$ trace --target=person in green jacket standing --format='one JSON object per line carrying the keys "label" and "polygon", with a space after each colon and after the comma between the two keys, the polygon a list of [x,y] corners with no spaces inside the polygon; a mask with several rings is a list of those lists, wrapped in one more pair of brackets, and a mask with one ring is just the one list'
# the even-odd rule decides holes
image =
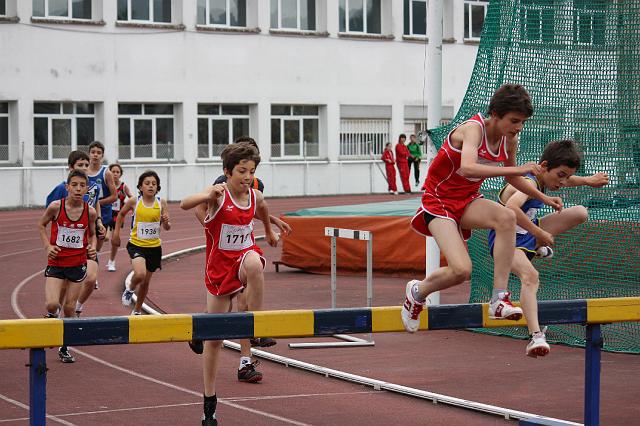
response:
{"label": "person in green jacket standing", "polygon": [[410,155],[408,158],[408,162],[409,172],[411,169],[412,164],[414,168],[415,185],[418,186],[420,185],[420,164],[422,156],[422,149],[419,143],[417,142],[415,134],[411,134],[409,144],[407,145]]}

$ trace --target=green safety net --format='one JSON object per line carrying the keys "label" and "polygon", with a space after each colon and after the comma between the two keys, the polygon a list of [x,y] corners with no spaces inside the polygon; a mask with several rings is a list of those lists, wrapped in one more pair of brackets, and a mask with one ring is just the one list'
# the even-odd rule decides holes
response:
{"label": "green safety net", "polygon": [[[640,1],[571,0],[491,0],[486,17],[474,70],[463,102],[454,120],[448,125],[429,131],[438,148],[451,128],[478,112],[485,112],[493,92],[503,83],[522,83],[532,95],[535,112],[521,133],[518,162],[537,161],[546,143],[551,140],[569,138],[578,140],[584,152],[584,162],[577,174],[586,175],[601,171],[609,173],[610,185],[599,189],[587,187],[567,188],[558,192],[567,206],[581,204],[588,208],[590,221],[556,238],[555,256],[550,260],[533,259],[540,274],[539,300],[640,296]],[[476,231],[469,244],[473,267],[470,302],[487,302],[491,297],[493,264],[488,254],[486,232]],[[605,350],[640,353],[640,323],[621,323],[603,326]],[[581,346],[585,345],[585,330],[581,325],[550,326],[546,336],[550,342]],[[482,191],[486,198],[495,200],[504,180],[495,178],[484,181]],[[527,338],[527,328],[482,329],[482,332]],[[512,274],[509,284],[514,300],[519,300],[520,281]],[[548,209],[540,212],[539,216],[552,212]]]}

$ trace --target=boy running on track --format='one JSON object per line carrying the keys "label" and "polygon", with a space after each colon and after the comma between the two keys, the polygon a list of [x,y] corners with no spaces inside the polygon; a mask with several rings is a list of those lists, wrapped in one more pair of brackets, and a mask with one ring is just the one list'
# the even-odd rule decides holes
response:
{"label": "boy running on track", "polygon": [[[66,185],[68,195],[49,204],[38,224],[41,239],[46,250],[48,259],[45,274],[45,298],[47,313],[46,318],[59,318],[61,305],[66,318],[75,316],[75,304],[83,282],[87,275],[87,257],[94,257],[96,240],[95,235],[95,224],[97,213],[84,199],[88,186],[88,180],[86,174],[79,170],[72,170],[69,174]],[[61,346],[58,352],[60,360],[65,363],[72,363],[76,360],[69,352],[67,346]],[[51,222],[51,236],[47,236],[46,227]]]}
{"label": "boy running on track", "polygon": [[[87,274],[76,302],[76,316],[80,316],[83,310],[83,306],[93,291],[97,281],[98,265],[96,256],[90,256],[87,261]],[[101,209],[99,198],[99,190],[98,185],[89,181],[86,194],[84,196],[84,200],[92,207],[96,210],[97,216],[95,225],[97,240],[100,241],[106,235],[106,231],[99,213]],[[77,150],[71,152],[68,157],[68,164],[69,170],[78,170],[82,171],[86,174],[88,170],[90,162],[88,154],[82,151]],[[67,183],[63,181],[51,191],[46,200],[46,206],[48,206],[54,201],[62,199],[68,195],[66,184]]]}
{"label": "boy running on track", "polygon": [[[248,341],[244,340],[241,341],[241,356],[250,357],[250,347],[270,347],[277,344],[276,340],[268,337],[261,338],[253,338]],[[269,215],[269,220],[273,225],[277,226],[284,235],[289,235],[291,231],[290,225],[273,215]],[[207,213],[207,207],[204,203],[195,208],[195,215],[199,222],[204,226],[204,219]],[[233,143],[245,143],[255,148],[259,154],[259,148],[255,140],[248,136],[240,136]],[[203,350],[203,341],[199,340],[193,340],[189,342],[190,348],[197,354],[202,354]],[[239,293],[237,307],[238,311],[245,311],[247,310],[245,297],[243,293]],[[260,193],[264,193],[264,184],[259,178],[254,177],[251,187],[258,190]],[[227,177],[224,173],[215,180],[214,185],[225,183],[227,182]]]}
{"label": "boy running on track", "polygon": [[[551,257],[553,253],[551,247],[554,243],[554,237],[573,228],[589,219],[587,209],[579,204],[547,215],[538,220],[537,212],[543,205],[540,201],[518,190],[508,183],[499,193],[499,201],[516,214],[516,235],[515,250],[511,270],[521,280],[521,304],[530,334],[530,340],[526,349],[526,354],[531,357],[546,356],[550,350],[545,335],[538,322],[538,307],[536,294],[539,286],[539,273],[531,262],[534,257]],[[548,143],[544,150],[539,163],[543,171],[536,176],[529,174],[525,175],[528,185],[543,192],[550,190],[554,191],[566,187],[587,185],[593,187],[601,187],[608,184],[608,176],[604,173],[598,173],[588,177],[574,176],[581,163],[581,153],[575,141],[571,140],[561,140]],[[488,240],[491,255],[493,255],[496,232],[490,229]]]}
{"label": "boy running on track", "polygon": [[[268,208],[261,192],[252,188],[256,168],[261,160],[257,150],[249,144],[238,143],[228,145],[221,154],[224,172],[227,177],[226,183],[209,186],[200,193],[189,196],[182,200],[181,207],[186,210],[205,204],[208,208],[204,222],[206,241],[205,283],[207,290],[207,313],[225,313],[231,310],[233,297],[240,292],[246,292],[247,309],[251,311],[262,310],[264,280],[263,271],[265,264],[261,249],[256,245],[253,233],[253,217],[263,218],[267,242],[272,246],[276,246],[278,239],[270,224]],[[221,341],[206,341],[204,345],[203,364],[204,392],[204,404],[203,425],[217,425],[215,411],[217,402],[215,385]],[[254,369],[257,361],[252,364],[249,351],[248,357],[242,357],[237,379],[248,382],[259,382],[263,375]]]}
{"label": "boy running on track", "polygon": [[[111,231],[113,233],[118,214],[125,202],[126,198],[132,198],[133,194],[129,188],[121,179],[123,172],[122,168],[119,164],[116,163],[109,165],[109,170],[113,176],[114,184],[116,188],[116,199],[112,204],[112,220],[108,227]],[[118,247],[111,245],[109,260],[107,264],[107,270],[111,272],[116,271],[116,267],[115,258],[117,253]]]}
{"label": "boy running on track", "polygon": [[507,182],[520,191],[558,210],[562,209],[562,200],[556,197],[551,198],[529,184],[523,175],[541,173],[541,166],[533,162],[517,167],[516,156],[518,145],[518,135],[527,119],[534,113],[529,95],[522,85],[505,84],[496,91],[490,100],[488,119],[478,113],[451,131],[444,142],[428,171],[421,207],[411,221],[413,229],[422,235],[433,236],[448,262],[447,267],[441,267],[421,281],[413,280],[407,283],[401,316],[405,329],[411,333],[419,329],[419,316],[431,293],[457,285],[470,279],[472,266],[464,241],[470,237],[472,229],[494,229],[496,233],[495,245],[493,294],[489,308],[489,317],[496,319],[518,320],[522,315],[522,310],[512,305],[507,287],[509,275],[514,253],[516,217],[513,211],[495,202],[483,198],[479,191],[484,178],[503,176]]}
{"label": "boy running on track", "polygon": [[129,288],[125,288],[122,297],[122,305],[129,306],[133,305],[132,297],[135,292],[137,299],[131,315],[141,315],[143,304],[147,294],[152,276],[157,269],[161,269],[162,252],[160,234],[161,227],[167,231],[171,229],[171,225],[166,200],[156,196],[161,189],[159,177],[155,171],[147,170],[138,177],[138,184],[139,196],[128,200],[119,213],[113,234],[111,244],[120,247],[120,231],[127,213],[133,210],[131,232],[127,248],[133,268],[133,274]]}

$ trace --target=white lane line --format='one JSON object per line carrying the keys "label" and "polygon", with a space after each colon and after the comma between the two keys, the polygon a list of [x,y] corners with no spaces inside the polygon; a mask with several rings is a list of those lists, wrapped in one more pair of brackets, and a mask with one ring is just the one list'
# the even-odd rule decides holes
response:
{"label": "white lane line", "polygon": [[[18,401],[10,398],[4,395],[0,394],[0,399],[24,409],[29,410],[29,406]],[[68,426],[75,426],[75,424],[68,422],[57,417],[52,415],[46,414],[46,418]]]}
{"label": "white lane line", "polygon": [[[217,401],[230,401],[237,402],[270,400],[296,398],[329,396],[327,397],[338,396],[364,394],[380,394],[382,391],[362,391],[358,392],[335,392],[307,394],[281,395],[275,395],[251,397],[233,397],[220,399]],[[109,409],[69,413],[57,414],[56,417],[67,417],[85,415],[132,411],[145,410],[150,410],[162,408],[170,408],[197,405],[202,405],[201,401],[198,402],[171,404],[113,409]],[[28,416],[23,418],[5,419],[0,420],[0,423],[29,420]],[[22,408],[28,408],[26,405]],[[17,403],[23,405],[25,404]]]}
{"label": "white lane line", "polygon": [[[33,249],[16,252],[0,255],[0,259],[2,258],[14,256],[22,254],[36,252],[40,251],[44,252],[44,248],[40,247],[40,248]],[[196,236],[183,238],[168,240],[163,240],[163,244],[186,241],[196,239],[203,239],[202,235]],[[126,250],[126,247],[121,247],[118,251]],[[108,252],[104,251],[99,253],[105,255]]]}
{"label": "white lane line", "polygon": [[[89,359],[106,366],[141,379],[142,379],[192,395],[201,397],[203,392],[198,392],[169,383],[116,365],[96,357],[78,349],[74,348],[74,351]],[[226,405],[261,416],[280,421],[286,423],[295,425],[306,426],[306,424],[297,421],[258,410],[245,407],[220,398],[219,402]],[[14,289],[11,296],[11,304],[15,314],[22,318],[26,318],[19,306],[18,301],[18,294],[23,286],[33,278],[43,273],[44,269],[29,276],[19,283]]]}

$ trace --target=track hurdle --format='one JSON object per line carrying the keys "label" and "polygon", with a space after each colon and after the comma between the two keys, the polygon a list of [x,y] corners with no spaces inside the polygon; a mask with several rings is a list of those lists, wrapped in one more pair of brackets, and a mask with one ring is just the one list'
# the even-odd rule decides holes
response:
{"label": "track hurdle", "polygon": [[[315,310],[269,311],[217,314],[179,314],[155,316],[99,317],[75,319],[34,319],[0,320],[0,349],[30,349],[30,413],[32,425],[44,425],[46,420],[46,358],[44,348],[66,345],[71,346],[172,342],[182,342],[194,339],[215,340],[263,337],[287,338],[296,337],[329,336],[340,333],[396,332],[404,330],[400,317],[400,306]],[[586,426],[599,426],[600,358],[602,343],[599,325],[616,322],[640,321],[640,297],[549,301],[540,301],[539,306],[540,324],[586,324],[584,420]],[[526,326],[526,320],[506,322],[489,318],[486,304],[471,304],[427,306],[421,316],[420,330],[435,330],[489,327]],[[535,418],[519,417],[513,416],[534,424]],[[450,402],[455,405],[467,406],[460,400]],[[437,402],[448,403],[443,398]]]}
{"label": "track hurdle", "polygon": [[[367,307],[371,307],[373,295],[372,272],[372,247],[373,233],[369,231],[354,230],[339,228],[325,227],[325,236],[331,237],[331,308],[336,310],[337,286],[337,238],[360,240],[367,241],[366,275],[367,279]],[[288,348],[295,349],[328,348],[339,347],[351,347],[372,346],[376,345],[370,332],[367,340],[344,334],[336,334],[332,336],[343,341],[341,342],[322,342],[300,343],[290,343]]]}

